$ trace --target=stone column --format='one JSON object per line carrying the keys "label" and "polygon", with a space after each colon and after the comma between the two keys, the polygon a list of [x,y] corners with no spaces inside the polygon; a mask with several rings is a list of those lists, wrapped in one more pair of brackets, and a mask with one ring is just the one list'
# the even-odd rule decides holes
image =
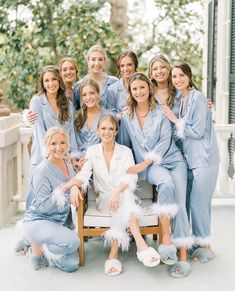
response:
{"label": "stone column", "polygon": [[20,120],[20,114],[12,114],[8,116],[0,116],[0,179],[0,228],[4,226],[8,222],[10,218],[16,214],[17,210],[17,202],[13,201],[12,197],[17,194],[17,144],[19,140],[19,128],[22,124]]}

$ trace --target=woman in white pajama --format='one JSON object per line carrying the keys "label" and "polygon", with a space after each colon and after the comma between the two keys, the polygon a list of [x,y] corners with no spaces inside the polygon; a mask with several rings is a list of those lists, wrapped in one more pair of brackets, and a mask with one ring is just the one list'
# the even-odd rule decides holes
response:
{"label": "woman in white pajama", "polygon": [[211,112],[208,108],[207,98],[201,92],[197,90],[192,80],[192,73],[188,64],[184,63],[179,63],[172,68],[170,75],[172,82],[176,89],[182,91],[179,100],[181,101],[178,113],[175,115],[169,107],[165,107],[164,112],[167,117],[175,124],[176,130],[176,136],[181,139],[182,145],[182,150],[188,165],[188,177],[187,204],[188,212],[191,216],[192,230],[194,237],[196,246],[191,255],[192,261],[204,263],[212,259],[214,255],[211,249],[211,202],[216,183],[219,166],[219,152],[213,125]]}
{"label": "woman in white pajama", "polygon": [[33,199],[31,204],[26,211],[22,226],[25,234],[31,244],[30,260],[34,270],[39,270],[47,267],[48,265],[55,266],[66,272],[72,272],[78,270],[79,264],[77,251],[79,244],[79,240],[76,233],[64,226],[64,224],[70,210],[70,203],[77,205],[77,193],[71,195],[68,188],[63,193],[62,188],[69,179],[73,177],[75,173],[71,163],[67,156],[69,147],[67,134],[61,127],[51,127],[47,132],[45,136],[45,142],[47,154],[47,158],[42,161],[37,167],[32,176],[30,183],[30,190],[33,195]]}
{"label": "woman in white pajama", "polygon": [[[149,267],[153,267],[159,264],[160,258],[155,249],[148,247],[141,235],[139,230],[138,219],[141,214],[141,208],[135,201],[134,191],[136,187],[137,175],[133,174],[126,174],[128,168],[134,165],[134,161],[132,153],[130,149],[115,142],[115,138],[117,133],[117,121],[113,115],[108,114],[103,116],[99,121],[97,130],[102,142],[88,148],[85,158],[87,159],[81,170],[76,176],[74,180],[74,185],[82,182],[84,188],[89,182],[90,177],[93,174],[94,189],[98,195],[97,200],[97,207],[102,211],[109,211],[112,215],[111,228],[104,234],[105,242],[111,244],[111,250],[109,255],[109,259],[105,262],[105,273],[110,276],[118,275],[122,271],[122,267],[121,263],[118,259],[118,250],[120,246],[124,252],[128,250],[130,238],[127,232],[128,227],[136,242],[137,248],[137,257],[145,265]],[[71,181],[68,186],[71,187]]]}

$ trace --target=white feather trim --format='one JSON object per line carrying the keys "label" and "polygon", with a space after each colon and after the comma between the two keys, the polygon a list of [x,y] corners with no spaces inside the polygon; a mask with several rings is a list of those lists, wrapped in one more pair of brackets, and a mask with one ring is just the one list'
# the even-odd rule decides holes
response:
{"label": "white feather trim", "polygon": [[181,139],[185,138],[184,137],[185,126],[186,126],[184,119],[180,119],[179,121],[175,123],[176,129],[176,136]]}
{"label": "white feather trim", "polygon": [[152,208],[152,213],[155,214],[159,216],[164,215],[169,217],[172,218],[175,216],[178,210],[178,206],[175,204],[160,205],[156,203],[153,203]]}
{"label": "white feather trim", "polygon": [[132,177],[134,176],[130,174],[122,177],[121,176],[118,182],[118,184],[126,184],[128,185],[128,189],[133,192],[135,191],[137,187],[136,186],[136,181],[134,177]]}
{"label": "white feather trim", "polygon": [[104,235],[104,244],[105,246],[110,245],[111,247],[113,240],[118,240],[118,246],[121,247],[122,251],[128,251],[130,242],[130,237],[126,231],[125,231],[121,228],[111,228],[105,232]]}
{"label": "white feather trim", "polygon": [[22,113],[21,118],[22,121],[26,127],[31,127],[31,124],[29,122],[27,116],[28,118],[28,114],[30,110],[28,109],[24,109]]}
{"label": "white feather trim", "polygon": [[178,248],[183,247],[187,249],[190,249],[194,243],[194,238],[192,237],[180,237],[178,238],[172,238],[172,241],[174,245]]}
{"label": "white feather trim", "polygon": [[146,153],[144,157],[144,160],[149,159],[154,161],[154,164],[158,165],[162,163],[162,157],[158,154],[153,151],[149,151],[151,152]]}
{"label": "white feather trim", "polygon": [[90,178],[88,178],[84,175],[82,173],[78,172],[79,173],[75,176],[75,180],[76,179],[82,182],[83,183],[82,186],[83,191],[86,192],[89,185]]}
{"label": "white feather trim", "polygon": [[48,262],[50,266],[54,266],[55,265],[55,261],[59,261],[63,256],[64,255],[55,254],[51,252],[48,248],[46,244],[44,244],[43,247],[43,251],[44,255],[48,261]]}
{"label": "white feather trim", "polygon": [[69,154],[70,159],[71,158],[80,159],[82,156],[83,155],[82,152],[78,151],[74,151],[70,153]]}
{"label": "white feather trim", "polygon": [[208,246],[212,244],[212,238],[211,236],[203,237],[198,237],[194,236],[194,244],[197,245],[204,247],[204,246]]}
{"label": "white feather trim", "polygon": [[57,204],[59,211],[62,211],[63,210],[65,206],[66,198],[63,191],[62,190],[61,186],[57,187],[54,191],[54,193],[52,197],[52,201]]}

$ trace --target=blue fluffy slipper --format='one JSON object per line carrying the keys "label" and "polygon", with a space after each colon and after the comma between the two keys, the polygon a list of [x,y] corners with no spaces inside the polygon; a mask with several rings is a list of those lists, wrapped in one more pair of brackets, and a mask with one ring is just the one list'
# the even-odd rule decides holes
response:
{"label": "blue fluffy slipper", "polygon": [[28,251],[30,246],[30,242],[25,238],[24,238],[20,240],[19,240],[16,245],[15,248],[15,253],[19,255],[25,255]]}
{"label": "blue fluffy slipper", "polygon": [[170,269],[170,275],[175,278],[181,278],[186,276],[189,275],[191,268],[189,263],[185,261],[177,261],[179,262],[175,262],[177,263],[173,265]]}
{"label": "blue fluffy slipper", "polygon": [[194,263],[205,263],[213,259],[215,255],[214,254],[211,250],[205,248],[199,247],[201,248],[196,248],[192,253],[190,257],[190,260]]}
{"label": "blue fluffy slipper", "polygon": [[165,245],[161,244],[158,249],[158,252],[161,258],[161,261],[166,264],[169,265],[174,265],[177,261],[177,251],[176,247],[172,244],[168,245]]}

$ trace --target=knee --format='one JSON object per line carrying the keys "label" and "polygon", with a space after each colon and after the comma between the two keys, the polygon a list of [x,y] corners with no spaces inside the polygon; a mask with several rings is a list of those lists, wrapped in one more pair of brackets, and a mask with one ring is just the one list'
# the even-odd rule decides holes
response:
{"label": "knee", "polygon": [[65,259],[62,263],[61,261],[59,267],[62,271],[67,272],[74,272],[79,269],[79,259],[77,253],[78,252],[76,252],[72,254],[67,256],[66,261]]}

